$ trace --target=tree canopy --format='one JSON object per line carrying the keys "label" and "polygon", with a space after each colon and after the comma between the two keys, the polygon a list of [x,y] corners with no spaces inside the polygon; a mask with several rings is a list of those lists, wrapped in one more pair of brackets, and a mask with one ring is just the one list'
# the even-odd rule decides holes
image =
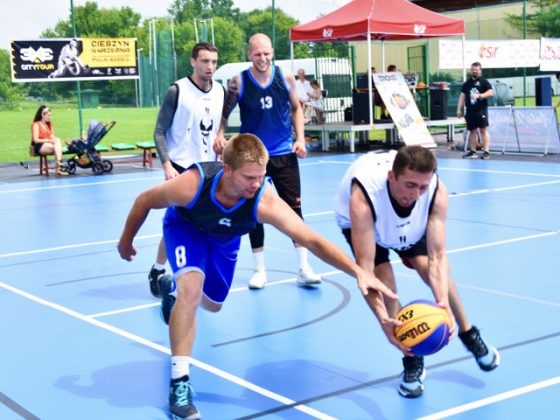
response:
{"label": "tree canopy", "polygon": [[[526,34],[541,37],[560,38],[560,8],[558,4],[558,0],[529,0],[525,20]],[[506,17],[510,24],[521,31],[523,31],[523,15],[510,15]]]}

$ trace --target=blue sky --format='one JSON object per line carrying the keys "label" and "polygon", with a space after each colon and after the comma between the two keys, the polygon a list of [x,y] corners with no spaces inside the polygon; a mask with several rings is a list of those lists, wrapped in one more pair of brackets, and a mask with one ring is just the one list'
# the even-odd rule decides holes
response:
{"label": "blue sky", "polygon": [[[36,39],[43,30],[49,27],[54,27],[58,21],[69,17],[70,0],[0,0],[0,48],[8,49],[10,40]],[[279,8],[303,23],[310,21],[322,14],[326,14],[349,2],[349,0],[305,0],[305,7],[302,7],[302,0],[275,0],[275,7]],[[97,0],[98,7],[114,7],[129,6],[138,12],[142,14],[143,18],[152,17],[163,17],[167,15],[167,8],[172,0]],[[244,11],[255,9],[255,0],[234,0],[235,6]],[[86,0],[74,0],[74,7],[85,4]],[[265,1],[259,3],[259,8],[266,8],[269,3]]]}

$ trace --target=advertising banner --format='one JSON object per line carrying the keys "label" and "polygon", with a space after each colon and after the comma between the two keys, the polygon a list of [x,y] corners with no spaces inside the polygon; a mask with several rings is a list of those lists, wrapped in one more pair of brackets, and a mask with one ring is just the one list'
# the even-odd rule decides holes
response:
{"label": "advertising banner", "polygon": [[386,73],[373,73],[372,76],[377,90],[381,96],[399,133],[406,145],[421,145],[427,147],[436,147],[436,144],[427,127],[412,95],[409,86],[400,72],[390,72]]}
{"label": "advertising banner", "polygon": [[13,82],[73,81],[82,80],[133,79],[138,79],[138,71],[136,38],[78,38],[74,39],[45,39],[25,41],[11,41],[11,73]]}
{"label": "advertising banner", "polygon": [[447,40],[441,39],[439,42],[439,69],[462,69],[464,64],[465,68],[469,68],[473,62],[480,62],[483,68],[511,68],[538,67],[540,63],[539,54],[540,43],[539,40],[471,40],[465,41],[465,58],[463,64],[462,55],[462,40]]}

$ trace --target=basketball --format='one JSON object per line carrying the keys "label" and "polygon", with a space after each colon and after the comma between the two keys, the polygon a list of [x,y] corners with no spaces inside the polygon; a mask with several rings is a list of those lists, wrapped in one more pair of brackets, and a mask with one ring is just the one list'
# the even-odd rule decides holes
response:
{"label": "basketball", "polygon": [[418,356],[430,355],[435,353],[444,347],[448,343],[451,326],[449,318],[446,310],[432,302],[425,300],[416,300],[411,302],[402,308],[397,315],[397,319],[402,322],[401,326],[395,328],[395,335],[400,342],[411,349],[414,354]]}

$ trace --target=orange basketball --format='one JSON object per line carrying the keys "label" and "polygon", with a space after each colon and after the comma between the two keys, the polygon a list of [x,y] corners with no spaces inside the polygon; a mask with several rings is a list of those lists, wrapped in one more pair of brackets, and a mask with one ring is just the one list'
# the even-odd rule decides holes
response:
{"label": "orange basketball", "polygon": [[415,300],[402,308],[399,312],[397,318],[402,322],[401,326],[395,328],[395,335],[400,342],[411,349],[414,354],[420,356],[436,353],[448,343],[451,326],[447,311],[434,303],[426,300]]}

